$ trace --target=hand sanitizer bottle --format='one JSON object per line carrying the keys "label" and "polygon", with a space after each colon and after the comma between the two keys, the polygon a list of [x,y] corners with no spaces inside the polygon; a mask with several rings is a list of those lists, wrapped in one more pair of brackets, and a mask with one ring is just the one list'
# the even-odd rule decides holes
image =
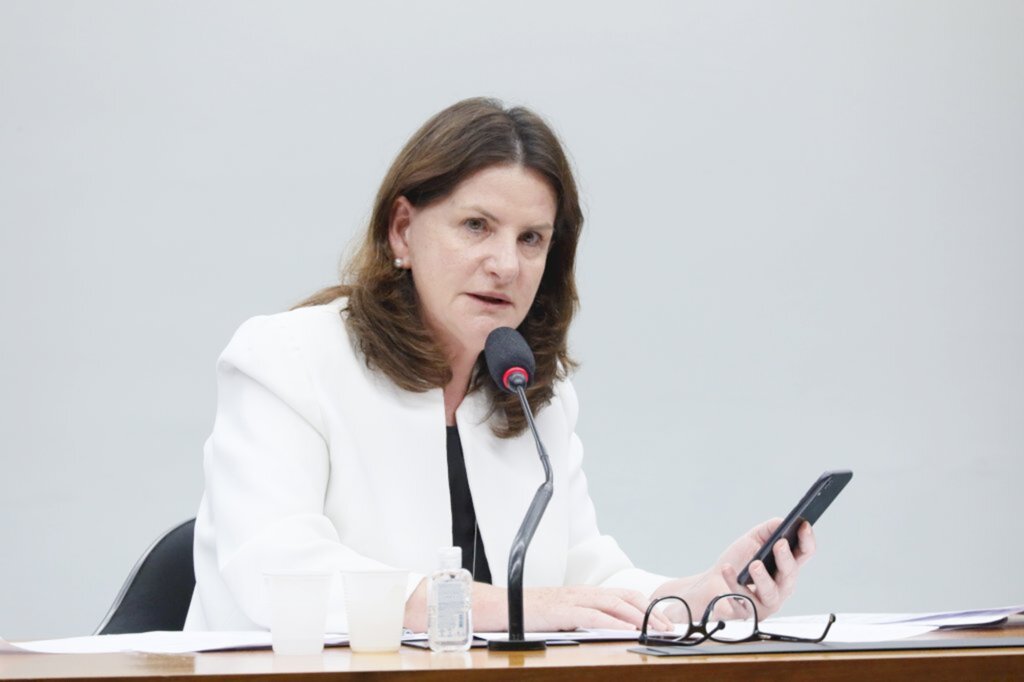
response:
{"label": "hand sanitizer bottle", "polygon": [[468,570],[462,569],[462,549],[458,547],[450,547],[439,551],[439,562],[440,568],[431,575],[428,584],[428,640],[431,650],[437,652],[456,652],[467,651],[470,647],[473,634],[471,613],[472,577]]}

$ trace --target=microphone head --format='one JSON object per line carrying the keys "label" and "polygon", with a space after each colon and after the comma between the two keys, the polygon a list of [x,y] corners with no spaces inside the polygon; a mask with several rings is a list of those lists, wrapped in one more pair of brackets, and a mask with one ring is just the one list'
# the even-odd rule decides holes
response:
{"label": "microphone head", "polygon": [[525,388],[530,382],[535,371],[535,360],[529,345],[520,333],[510,327],[501,327],[492,331],[486,339],[484,352],[487,365],[492,378],[499,387],[508,392],[514,392],[517,384]]}

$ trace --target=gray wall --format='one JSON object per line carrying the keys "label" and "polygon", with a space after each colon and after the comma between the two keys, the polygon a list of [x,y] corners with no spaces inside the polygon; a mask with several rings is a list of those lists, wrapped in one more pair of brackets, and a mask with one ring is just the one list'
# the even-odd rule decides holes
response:
{"label": "gray wall", "polygon": [[365,222],[376,185],[401,143],[427,116],[459,98],[483,93],[534,106],[559,129],[578,166],[588,218],[579,271],[583,308],[573,335],[590,481],[602,523],[645,568],[682,575],[706,567],[730,539],[763,518],[784,513],[821,470],[852,467],[856,479],[819,526],[820,549],[786,611],[942,609],[1024,602],[1017,574],[1024,557],[1019,506],[1024,420],[1024,6],[1019,2],[408,2],[70,2],[0,1],[0,458],[0,636],[19,638],[86,634],[97,624],[137,556],[158,532],[194,514],[202,491],[201,446],[213,422],[215,359],[235,327],[249,315],[280,310],[334,278],[340,253]]}

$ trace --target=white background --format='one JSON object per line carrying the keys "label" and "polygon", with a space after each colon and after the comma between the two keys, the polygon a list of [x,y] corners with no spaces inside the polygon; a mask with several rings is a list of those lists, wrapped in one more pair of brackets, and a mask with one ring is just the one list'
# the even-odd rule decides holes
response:
{"label": "white background", "polygon": [[852,467],[856,478],[817,527],[820,547],[786,613],[852,610],[928,610],[1024,602],[1020,504],[1024,416],[1024,10],[1022,2],[531,2],[1,2],[0,22],[0,636],[19,638],[86,634],[97,625],[136,558],[159,532],[195,514],[202,489],[201,448],[214,419],[214,361],[234,330],[249,315],[280,311],[334,279],[340,255],[366,221],[377,185],[398,148],[429,115],[459,99],[483,94],[534,107],[559,130],[578,168],[588,218],[578,264],[583,307],[572,336],[591,488],[603,525],[644,568],[680,575],[705,568],[730,539],[765,517],[784,514],[822,469]]}

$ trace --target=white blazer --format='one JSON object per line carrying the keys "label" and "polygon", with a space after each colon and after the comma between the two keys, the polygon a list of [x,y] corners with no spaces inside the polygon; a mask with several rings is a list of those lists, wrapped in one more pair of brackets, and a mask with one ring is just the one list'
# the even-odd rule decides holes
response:
{"label": "white blazer", "polygon": [[[196,584],[185,630],[267,629],[270,620],[262,571],[298,569],[341,571],[389,567],[409,569],[408,595],[436,565],[438,550],[453,544],[443,397],[441,389],[416,394],[400,389],[381,373],[369,369],[351,343],[342,319],[345,298],[333,303],[250,319],[241,326],[217,362],[218,400],[216,420],[204,450],[205,490],[197,516],[194,552]],[[535,419],[552,464],[555,491],[526,556],[524,585],[594,584],[634,588],[649,594],[667,578],[636,569],[612,538],[599,532],[582,465],[582,446],[574,431],[579,404],[570,382],[558,384],[553,400]],[[509,550],[525,512],[544,476],[531,436],[497,439],[483,420],[488,408],[483,394],[467,395],[456,415],[477,518],[495,585],[505,585]],[[341,580],[334,580],[328,619],[329,631],[347,631]]]}

